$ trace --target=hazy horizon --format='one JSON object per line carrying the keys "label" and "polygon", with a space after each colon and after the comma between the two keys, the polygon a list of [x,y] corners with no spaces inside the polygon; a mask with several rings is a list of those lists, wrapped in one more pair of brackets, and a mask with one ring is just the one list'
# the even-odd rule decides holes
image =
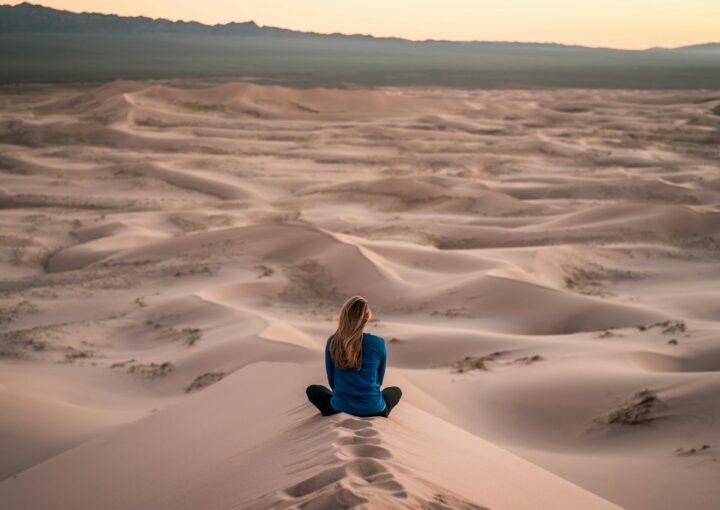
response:
{"label": "hazy horizon", "polygon": [[[399,37],[412,40],[439,39],[457,41],[508,41],[564,44],[638,50],[656,47],[674,47],[715,42],[717,38],[714,21],[720,17],[720,3],[709,0],[689,0],[681,5],[671,0],[622,2],[617,0],[590,1],[580,5],[564,0],[537,1],[529,0],[474,2],[470,0],[429,0],[411,5],[403,0],[388,4],[376,0],[336,2],[329,0],[311,0],[300,4],[286,0],[247,1],[239,5],[227,0],[207,0],[201,4],[196,2],[160,0],[145,2],[135,0],[98,2],[91,0],[50,0],[30,3],[77,12],[90,12],[199,22],[207,24],[252,21],[264,26],[273,26],[295,30],[325,33],[364,34],[380,37]],[[10,1],[4,5],[18,5],[23,1]],[[353,11],[352,19],[346,15],[349,10]]]}

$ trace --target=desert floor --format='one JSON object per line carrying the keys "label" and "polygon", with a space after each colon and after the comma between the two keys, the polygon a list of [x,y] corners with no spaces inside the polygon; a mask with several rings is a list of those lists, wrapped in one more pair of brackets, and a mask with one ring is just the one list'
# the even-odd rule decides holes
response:
{"label": "desert floor", "polygon": [[[36,87],[0,89],[0,508],[25,509],[423,508],[428,509],[718,509],[720,500],[720,99],[717,92],[657,92],[579,90],[473,91],[430,89],[298,90],[238,83],[202,88],[117,81],[97,88]],[[390,356],[386,384],[402,386],[405,396],[390,418],[320,417],[305,400],[305,385],[325,382],[322,351],[342,301],[355,293],[368,297],[375,313],[368,330],[385,338]]]}

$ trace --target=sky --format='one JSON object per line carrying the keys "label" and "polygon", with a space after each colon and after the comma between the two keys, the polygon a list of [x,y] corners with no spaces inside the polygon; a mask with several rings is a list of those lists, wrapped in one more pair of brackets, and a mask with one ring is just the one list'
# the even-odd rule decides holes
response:
{"label": "sky", "polygon": [[353,33],[421,39],[549,42],[629,49],[642,49],[655,46],[672,47],[708,42],[720,42],[720,0],[29,0],[33,2],[60,9],[167,18],[173,20],[193,20],[210,24],[252,20],[259,24],[306,31]]}

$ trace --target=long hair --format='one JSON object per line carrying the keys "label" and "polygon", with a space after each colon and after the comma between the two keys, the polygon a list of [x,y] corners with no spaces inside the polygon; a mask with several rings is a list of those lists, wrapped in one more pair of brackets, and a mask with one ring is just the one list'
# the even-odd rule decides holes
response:
{"label": "long hair", "polygon": [[340,312],[337,329],[331,342],[330,351],[332,359],[341,369],[360,369],[362,364],[362,345],[363,329],[372,316],[367,300],[361,296],[353,296],[344,303]]}

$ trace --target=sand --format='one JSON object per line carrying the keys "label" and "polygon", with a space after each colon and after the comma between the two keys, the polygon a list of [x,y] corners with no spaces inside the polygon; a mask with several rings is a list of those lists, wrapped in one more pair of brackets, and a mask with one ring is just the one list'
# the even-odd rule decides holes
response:
{"label": "sand", "polygon": [[[240,83],[201,88],[122,81],[91,88],[48,86],[0,92],[0,507],[18,509],[265,509],[274,508],[569,509],[716,509],[720,503],[720,135],[719,96],[707,91],[661,92],[580,90],[474,91],[440,89],[300,90]],[[386,338],[389,356],[386,384],[402,386],[405,396],[390,418],[320,417],[304,399],[305,386],[325,381],[322,351],[341,303],[353,293],[367,296],[375,314],[367,330]]]}

